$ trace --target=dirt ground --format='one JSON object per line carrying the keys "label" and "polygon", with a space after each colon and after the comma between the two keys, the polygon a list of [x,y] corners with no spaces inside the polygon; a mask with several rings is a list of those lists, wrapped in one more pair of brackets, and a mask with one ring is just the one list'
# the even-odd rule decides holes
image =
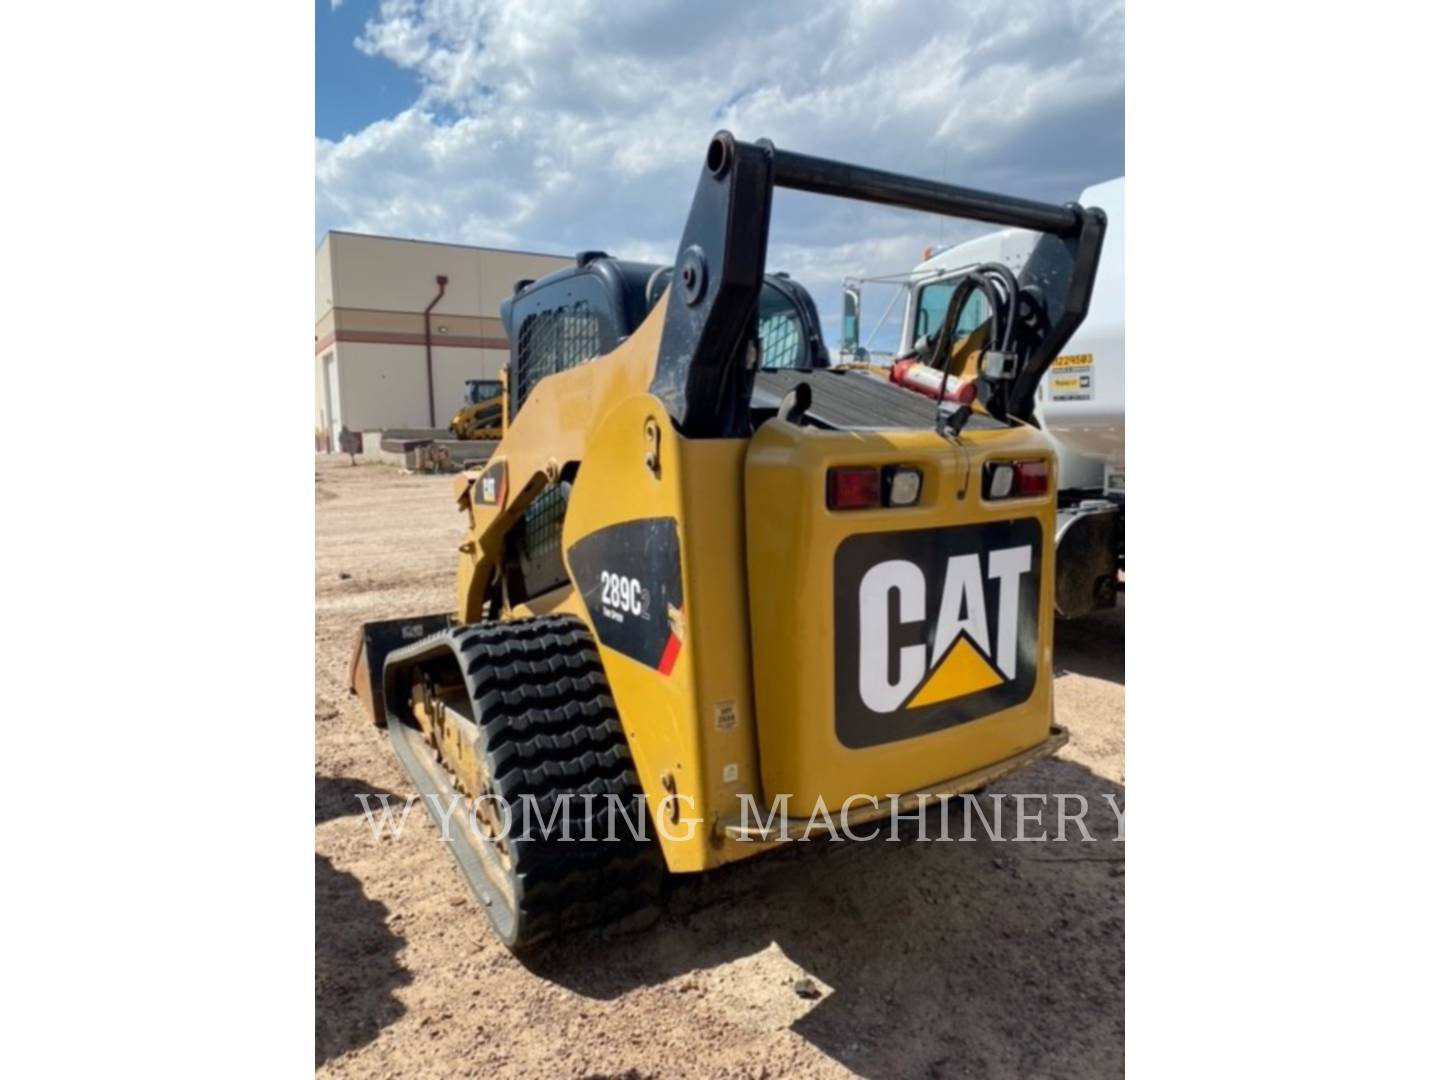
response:
{"label": "dirt ground", "polygon": [[[351,634],[362,620],[450,609],[454,551],[463,530],[446,477],[406,476],[389,466],[316,458],[316,1067],[334,1076],[621,1077],[1099,1077],[1123,1074],[1124,848],[1102,795],[1124,802],[1124,611],[1060,627],[1057,645],[1057,713],[1073,739],[1060,757],[1014,776],[992,791],[1050,793],[1044,823],[1054,834],[1054,793],[1085,794],[1097,843],[1082,843],[1073,825],[1064,843],[975,842],[802,844],[709,875],[673,879],[662,916],[649,930],[564,941],[524,965],[497,942],[421,806],[399,838],[376,841],[361,815],[356,793],[412,790],[383,737],[344,688]],[[807,978],[820,996],[796,992]]]}

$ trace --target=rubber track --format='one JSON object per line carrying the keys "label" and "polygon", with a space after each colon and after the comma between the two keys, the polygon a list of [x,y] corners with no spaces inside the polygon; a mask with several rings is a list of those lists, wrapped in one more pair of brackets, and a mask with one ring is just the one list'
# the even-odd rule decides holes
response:
{"label": "rubber track", "polygon": [[[610,825],[603,812],[609,796],[620,801],[634,815],[640,790],[624,731],[587,626],[567,615],[454,627],[404,651],[435,656],[435,646],[447,641],[461,670],[485,747],[496,793],[518,808],[521,797],[531,798],[542,819],[549,820],[561,795],[595,795],[593,835],[606,836]],[[516,921],[506,943],[518,950],[574,929],[619,918],[656,904],[664,869],[652,831],[647,842],[633,840],[623,821],[617,821],[615,832],[625,839],[585,842],[540,837],[510,840]],[[583,835],[582,802],[571,799],[571,836]]]}

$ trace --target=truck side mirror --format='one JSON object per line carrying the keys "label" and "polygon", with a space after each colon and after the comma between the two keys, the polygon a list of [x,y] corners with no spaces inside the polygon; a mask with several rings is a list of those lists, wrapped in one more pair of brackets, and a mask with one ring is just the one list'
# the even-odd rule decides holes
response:
{"label": "truck side mirror", "polygon": [[841,349],[842,353],[854,354],[858,351],[859,345],[860,295],[858,288],[845,287],[843,298],[842,336]]}

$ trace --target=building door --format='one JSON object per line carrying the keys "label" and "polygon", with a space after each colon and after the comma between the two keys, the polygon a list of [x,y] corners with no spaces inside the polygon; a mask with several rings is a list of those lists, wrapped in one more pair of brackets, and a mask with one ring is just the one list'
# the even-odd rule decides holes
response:
{"label": "building door", "polygon": [[329,448],[332,453],[338,451],[340,442],[339,435],[342,424],[342,419],[339,414],[339,404],[340,398],[338,378],[338,365],[335,351],[331,351],[324,359],[324,409],[329,439]]}

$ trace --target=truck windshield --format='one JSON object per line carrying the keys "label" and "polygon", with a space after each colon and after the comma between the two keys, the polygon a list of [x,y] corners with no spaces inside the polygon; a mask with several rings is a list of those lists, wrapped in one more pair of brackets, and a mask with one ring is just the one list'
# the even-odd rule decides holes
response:
{"label": "truck windshield", "polygon": [[[913,334],[914,340],[938,333],[956,286],[955,281],[940,281],[921,287],[916,301]],[[957,337],[967,334],[981,324],[988,315],[988,306],[983,295],[977,291],[971,295],[960,315],[956,333]]]}

